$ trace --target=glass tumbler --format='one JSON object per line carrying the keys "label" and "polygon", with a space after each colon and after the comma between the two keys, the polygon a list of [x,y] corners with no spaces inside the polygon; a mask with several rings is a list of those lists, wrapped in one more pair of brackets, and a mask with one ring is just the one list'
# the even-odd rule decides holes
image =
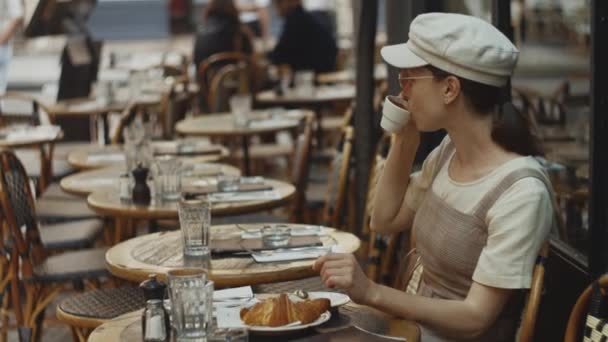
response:
{"label": "glass tumbler", "polygon": [[159,172],[157,176],[161,179],[157,182],[160,188],[156,191],[161,194],[162,199],[172,201],[179,200],[181,193],[181,170],[182,164],[180,160],[173,156],[161,156],[156,158]]}
{"label": "glass tumbler", "polygon": [[246,127],[248,122],[248,116],[251,111],[252,105],[252,98],[250,94],[237,94],[230,97],[229,102],[230,109],[233,116],[234,123],[236,127]]}
{"label": "glass tumbler", "polygon": [[212,316],[213,306],[213,290],[214,286],[213,282],[207,279],[207,273],[202,268],[187,268],[168,271],[169,289],[169,294],[171,302],[172,323],[176,334],[177,341],[200,340],[205,340],[211,329],[213,320]]}
{"label": "glass tumbler", "polygon": [[210,253],[210,224],[211,220],[210,209],[210,203],[204,196],[192,199],[181,198],[178,204],[178,212],[181,230],[183,237],[183,252],[185,257],[209,257]]}

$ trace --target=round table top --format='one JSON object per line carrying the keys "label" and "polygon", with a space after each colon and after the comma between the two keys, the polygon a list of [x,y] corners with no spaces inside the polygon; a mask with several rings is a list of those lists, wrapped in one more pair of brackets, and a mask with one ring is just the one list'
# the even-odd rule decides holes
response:
{"label": "round table top", "polygon": [[[304,338],[311,338],[323,334],[334,334],[342,332],[336,340],[345,341],[351,340],[359,341],[372,335],[364,335],[361,330],[354,328],[354,326],[371,333],[401,338],[408,342],[420,342],[420,330],[415,322],[391,316],[369,307],[350,302],[339,307],[336,311],[332,311],[332,316],[329,321],[317,327],[285,335],[278,335],[273,338],[282,341],[302,340]],[[138,310],[117,317],[97,327],[89,336],[88,342],[105,342],[109,341],[126,342],[143,340],[141,320],[143,310]],[[248,341],[268,341],[270,337],[251,333]]]}
{"label": "round table top", "polygon": [[356,95],[356,89],[354,85],[350,84],[337,84],[333,85],[327,85],[315,87],[312,92],[299,91],[298,89],[290,89],[285,95],[279,95],[273,90],[268,90],[260,92],[256,94],[256,102],[261,105],[288,106],[300,105],[305,106],[316,105],[341,101],[350,101],[354,99]]}
{"label": "round table top", "polygon": [[[68,154],[67,159],[69,164],[76,169],[85,170],[125,164],[124,154],[122,145],[109,145],[101,146],[96,144],[92,144],[83,148],[73,150]],[[229,153],[228,149],[221,145],[217,144],[210,144],[206,142],[197,143],[196,141],[189,142],[189,149],[186,155],[196,157],[198,161],[215,161],[227,157]],[[175,154],[178,156],[183,156],[177,150],[179,141],[153,141],[152,146],[156,154]],[[174,152],[166,153],[170,150],[175,150]],[[197,155],[198,150],[201,154]]]}
{"label": "round table top", "polygon": [[222,137],[229,136],[246,136],[292,129],[298,127],[300,121],[307,113],[307,111],[299,110],[292,110],[286,111],[282,114],[273,115],[269,110],[254,110],[249,115],[249,124],[245,127],[238,127],[234,125],[234,120],[232,114],[228,113],[220,113],[200,116],[183,120],[176,123],[175,130],[177,133],[188,136],[218,136]]}
{"label": "round table top", "polygon": [[16,131],[13,128],[9,127],[4,128],[0,134],[0,147],[4,147],[11,148],[33,146],[58,141],[63,137],[63,133],[58,126],[24,126]]}
{"label": "round table top", "polygon": [[[103,104],[93,98],[81,98],[58,101],[55,105],[46,105],[50,115],[55,116],[87,116],[112,112],[121,112],[128,106],[131,101],[128,96],[121,95],[114,101]],[[135,102],[144,105],[155,105],[161,102],[163,95],[163,93],[144,93],[137,97]]]}
{"label": "round table top", "polygon": [[[180,230],[150,234],[133,238],[111,247],[106,254],[106,264],[110,272],[117,277],[131,281],[139,282],[147,279],[149,274],[154,273],[164,278],[168,270],[185,267],[182,249],[182,235]],[[301,279],[319,274],[312,270],[314,259],[261,263],[257,263],[251,256],[241,256],[235,257],[228,256],[219,258],[212,258],[210,276],[217,288],[250,285]],[[360,240],[353,234],[326,227],[327,234],[319,236],[324,246],[338,245],[334,249],[347,253],[353,253],[360,247]],[[220,240],[240,237],[241,231],[233,225],[211,226],[211,235],[212,243],[215,238]],[[262,227],[263,223],[247,225],[245,227]]]}
{"label": "round table top", "polygon": [[[80,196],[87,196],[93,192],[111,189],[114,191],[119,191],[119,178],[121,174],[125,173],[125,167],[120,165],[116,165],[108,167],[80,172],[64,177],[60,181],[60,186],[62,190],[68,193]],[[193,182],[216,177],[220,173],[240,176],[240,170],[233,166],[227,164],[211,163],[199,160],[198,158],[181,159],[185,166],[192,165],[193,171],[196,177],[189,176],[185,175],[182,179],[184,185],[187,186]]]}
{"label": "round table top", "polygon": [[[344,83],[351,83],[355,81],[355,70],[349,69],[342,70],[336,71],[331,72],[321,73],[317,75],[317,82],[321,84]],[[374,78],[376,82],[378,82],[386,80],[388,75],[388,70],[385,63],[379,63],[374,66]]]}
{"label": "round table top", "polygon": [[[90,208],[102,216],[110,216],[123,218],[142,219],[178,219],[177,201],[162,201],[156,202],[154,199],[151,204],[147,206],[136,205],[129,200],[121,199],[117,190],[112,188],[106,188],[102,190],[95,191],[87,197],[87,201]],[[288,204],[295,193],[295,187],[289,183],[277,180],[265,179],[264,183],[272,187],[272,190],[265,192],[268,196],[253,200],[225,202],[218,202],[212,203],[212,216],[218,216],[237,215],[251,213],[276,208]]]}

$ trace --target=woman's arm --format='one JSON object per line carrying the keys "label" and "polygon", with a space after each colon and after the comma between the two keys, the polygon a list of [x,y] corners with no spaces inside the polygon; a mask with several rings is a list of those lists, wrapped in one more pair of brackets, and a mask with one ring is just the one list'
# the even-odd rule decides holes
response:
{"label": "woman's arm", "polygon": [[395,143],[390,149],[386,162],[383,173],[378,182],[375,201],[383,205],[374,205],[371,220],[371,230],[384,233],[390,233],[399,231],[410,228],[412,223],[415,212],[406,205],[404,200],[405,194],[409,184],[411,169],[420,141],[420,134],[411,120],[398,135],[396,135]]}
{"label": "woman's arm", "polygon": [[489,287],[474,282],[465,300],[448,300],[411,295],[399,290],[374,283],[365,276],[354,256],[350,254],[329,254],[318,259],[313,266],[315,270],[320,271],[320,276],[327,287],[346,290],[351,299],[358,303],[371,306],[388,313],[421,323],[449,337],[456,338],[473,338],[482,334],[489,329],[503,309],[511,294],[511,290]]}

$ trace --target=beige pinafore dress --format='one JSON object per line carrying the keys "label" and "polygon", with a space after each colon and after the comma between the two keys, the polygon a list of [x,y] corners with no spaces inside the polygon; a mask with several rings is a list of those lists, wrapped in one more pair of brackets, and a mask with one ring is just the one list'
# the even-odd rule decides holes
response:
{"label": "beige pinafore dress", "polygon": [[[539,178],[550,190],[551,187],[547,177],[541,171],[527,168],[517,170],[509,174],[484,196],[470,215],[454,209],[434,193],[431,186],[416,214],[413,225],[417,248],[423,270],[417,294],[426,297],[460,300],[465,298],[473,282],[472,277],[482,250],[486,244],[488,235],[485,220],[486,214],[500,196],[517,181],[527,177]],[[522,290],[515,293],[493,326],[480,338],[474,341],[514,341],[524,303],[525,292]],[[426,327],[421,326],[422,342],[442,342],[455,340],[443,337]],[[449,144],[441,157],[433,178],[433,180],[452,155],[453,145]]]}

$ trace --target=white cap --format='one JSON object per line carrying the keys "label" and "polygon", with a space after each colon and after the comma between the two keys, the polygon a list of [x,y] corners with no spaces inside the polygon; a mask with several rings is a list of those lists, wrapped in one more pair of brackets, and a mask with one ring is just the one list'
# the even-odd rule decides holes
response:
{"label": "white cap", "polygon": [[518,57],[519,52],[509,39],[491,24],[481,19],[466,15],[447,13],[428,13],[417,16],[410,25],[408,43],[386,46],[381,49],[381,55],[388,64],[400,68],[410,68],[419,67],[430,64],[449,73],[477,82],[499,87],[505,85],[514,70]]}

